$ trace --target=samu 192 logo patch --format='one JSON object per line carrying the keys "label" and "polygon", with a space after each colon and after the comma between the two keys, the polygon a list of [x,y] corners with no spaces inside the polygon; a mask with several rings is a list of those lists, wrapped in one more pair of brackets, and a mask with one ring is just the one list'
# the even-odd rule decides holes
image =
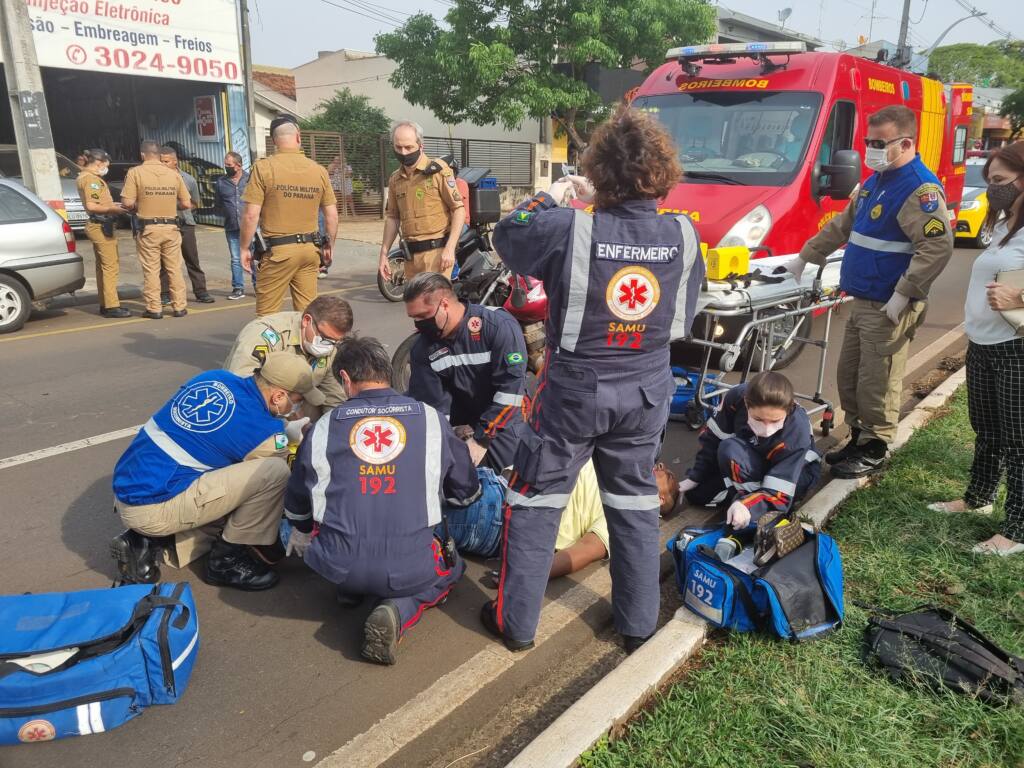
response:
{"label": "samu 192 logo patch", "polygon": [[359,419],[350,431],[350,449],[361,460],[371,464],[386,464],[397,458],[403,452],[406,442],[406,433],[403,424],[395,418],[378,416]]}
{"label": "samu 192 logo patch", "polygon": [[944,236],[946,232],[946,225],[941,219],[935,218],[930,218],[923,227],[923,233],[926,238],[932,238]]}
{"label": "samu 192 logo patch", "polygon": [[508,363],[512,365],[516,365],[520,364],[524,362],[524,357],[521,353],[517,352],[511,352],[506,355],[506,359]]}
{"label": "samu 192 logo patch", "polygon": [[652,272],[640,266],[627,266],[617,271],[608,284],[606,291],[606,302],[611,312],[621,319],[628,321],[636,321],[647,317],[657,305],[660,298],[660,287],[657,279]]}
{"label": "samu 192 logo patch", "polygon": [[56,736],[56,730],[53,724],[49,721],[42,719],[36,719],[28,722],[20,727],[17,734],[17,738],[24,743],[30,743],[54,740]]}

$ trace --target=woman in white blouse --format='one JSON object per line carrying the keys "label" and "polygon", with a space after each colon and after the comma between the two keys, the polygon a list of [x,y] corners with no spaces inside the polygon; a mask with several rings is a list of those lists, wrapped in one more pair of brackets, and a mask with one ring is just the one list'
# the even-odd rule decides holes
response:
{"label": "woman in white blouse", "polygon": [[1024,339],[1000,312],[1024,307],[1024,290],[995,282],[998,273],[1024,269],[1024,214],[1024,141],[1000,149],[990,157],[982,172],[988,184],[989,217],[994,222],[1005,215],[994,227],[992,245],[979,256],[973,266],[965,304],[965,328],[969,341],[966,366],[970,421],[976,434],[975,453],[969,484],[963,499],[929,505],[932,510],[945,512],[989,514],[1003,473],[1007,481],[1006,518],[997,534],[973,547],[975,554],[1007,556],[1024,553]]}

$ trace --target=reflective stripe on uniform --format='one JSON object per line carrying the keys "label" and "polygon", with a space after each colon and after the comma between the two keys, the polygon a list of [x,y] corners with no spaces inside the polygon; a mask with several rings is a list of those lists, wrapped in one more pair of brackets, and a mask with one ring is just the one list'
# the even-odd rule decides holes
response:
{"label": "reflective stripe on uniform", "polygon": [[449,368],[460,366],[480,365],[491,362],[491,356],[490,352],[481,352],[479,353],[470,353],[443,357],[430,363],[431,368],[436,372],[441,372]]}
{"label": "reflective stripe on uniform", "polygon": [[762,483],[757,481],[743,482],[736,482],[727,477],[728,478],[724,478],[724,483],[727,488],[735,488],[741,491],[756,491],[763,487]]}
{"label": "reflective stripe on uniform", "polygon": [[533,507],[548,507],[564,509],[568,502],[570,494],[540,494],[530,497],[525,496],[511,489],[506,493],[506,503],[510,506]]}
{"label": "reflective stripe on uniform", "polygon": [[616,510],[637,511],[646,511],[659,508],[661,503],[659,495],[630,495],[612,494],[601,490],[600,495],[603,504]]}
{"label": "reflective stripe on uniform", "polygon": [[500,405],[518,406],[522,404],[524,400],[523,395],[502,392],[498,392],[494,395],[493,402]]}
{"label": "reflective stripe on uniform", "polygon": [[717,424],[716,420],[712,416],[706,423],[709,430],[717,437],[721,440],[725,440],[734,436],[733,433],[725,433]]}
{"label": "reflective stripe on uniform", "polygon": [[808,450],[805,456],[806,461],[810,463],[817,462],[821,461],[821,456],[816,451],[812,450]]}
{"label": "reflective stripe on uniform", "polygon": [[914,246],[912,242],[884,240],[865,235],[852,231],[848,238],[848,243],[874,250],[892,253],[903,253],[912,254],[914,251]]}
{"label": "reflective stripe on uniform", "polygon": [[325,517],[326,507],[326,490],[331,480],[331,467],[327,455],[327,448],[330,419],[321,417],[315,424],[312,431],[311,460],[312,467],[316,476],[316,481],[311,490],[311,502],[313,519],[320,524]]}
{"label": "reflective stripe on uniform", "polygon": [[168,456],[178,464],[184,467],[201,472],[211,471],[213,468],[197,460],[180,446],[151,418],[143,427],[143,431],[153,442],[159,448]]}
{"label": "reflective stripe on uniform", "polygon": [[426,432],[425,449],[425,498],[427,509],[427,525],[431,527],[440,523],[442,519],[440,499],[441,487],[441,459],[443,447],[439,413],[433,408],[424,403],[424,411]]}
{"label": "reflective stripe on uniform", "polygon": [[686,303],[690,272],[693,267],[699,251],[699,240],[691,219],[687,216],[675,217],[680,227],[682,239],[682,247],[681,252],[684,262],[684,267],[677,290],[673,311],[673,318],[670,329],[670,339],[677,339],[685,337],[687,333],[688,320],[686,312]]}
{"label": "reflective stripe on uniform", "polygon": [[566,302],[566,310],[559,347],[574,353],[582,328],[588,295],[592,240],[593,217],[578,208],[574,215],[572,257],[570,268],[570,284]]}
{"label": "reflective stripe on uniform", "polygon": [[297,521],[309,519],[312,515],[309,513],[302,515],[296,514],[285,508],[284,513],[285,517],[290,520],[295,520]]}
{"label": "reflective stripe on uniform", "polygon": [[761,485],[764,488],[781,492],[793,497],[796,491],[796,487],[795,483],[789,481],[775,476],[768,475],[764,479]]}

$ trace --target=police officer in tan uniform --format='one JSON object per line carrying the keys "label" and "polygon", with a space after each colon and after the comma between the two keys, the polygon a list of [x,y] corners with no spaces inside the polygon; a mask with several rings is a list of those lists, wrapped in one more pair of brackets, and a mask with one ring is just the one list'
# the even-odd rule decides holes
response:
{"label": "police officer in tan uniform", "polygon": [[168,272],[173,317],[186,316],[186,290],[181,274],[182,266],[181,235],[178,225],[178,209],[187,210],[191,207],[191,197],[179,173],[159,162],[159,145],[153,141],[143,141],[140,150],[143,163],[128,170],[121,196],[122,207],[136,213],[139,228],[136,243],[144,280],[143,293],[146,309],[141,316],[151,319],[161,319],[160,274],[161,266]]}
{"label": "police officer in tan uniform", "polygon": [[101,149],[89,149],[84,154],[85,165],[77,180],[78,194],[90,217],[84,231],[94,248],[97,289],[100,300],[100,315],[109,318],[124,318],[132,315],[128,310],[120,306],[117,289],[119,273],[119,257],[117,239],[115,233],[116,216],[125,212],[122,206],[114,203],[108,186],[102,178],[107,174],[110,160],[108,153]]}
{"label": "police officer in tan uniform", "polygon": [[[338,221],[336,199],[326,169],[305,157],[302,151],[298,126],[291,117],[281,117],[271,122],[271,134],[276,149],[275,154],[255,163],[242,199],[246,204],[241,226],[240,242],[243,268],[251,273],[253,257],[249,250],[258,225],[270,251],[260,255],[256,275],[256,315],[261,316],[280,311],[286,290],[290,290],[294,309],[301,312],[317,296],[317,280],[322,258],[325,267],[330,265]],[[320,248],[316,244],[320,239],[317,214],[323,210],[326,236]]]}
{"label": "police officer in tan uniform", "polygon": [[430,159],[422,151],[422,130],[417,123],[405,121],[396,124],[391,131],[393,149],[402,166],[391,175],[388,185],[388,200],[380,256],[379,271],[386,280],[392,279],[388,257],[391,246],[400,230],[412,256],[412,260],[404,265],[406,280],[423,271],[439,272],[449,278],[455,261],[455,252],[466,218],[464,202],[457,188],[454,173],[443,161]]}
{"label": "police officer in tan uniform", "polygon": [[285,351],[301,356],[310,366],[314,385],[323,395],[323,404],[307,410],[307,415],[318,417],[322,411],[332,408],[346,399],[338,379],[330,373],[336,344],[351,331],[353,324],[353,312],[348,302],[337,296],[318,296],[302,311],[285,311],[259,317],[243,327],[225,361],[224,368],[240,376],[249,376],[262,365],[268,354]]}

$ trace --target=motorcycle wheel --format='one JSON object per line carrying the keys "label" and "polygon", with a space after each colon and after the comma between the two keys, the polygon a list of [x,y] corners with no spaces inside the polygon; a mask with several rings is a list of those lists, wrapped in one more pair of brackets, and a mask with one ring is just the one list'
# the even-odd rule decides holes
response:
{"label": "motorcycle wheel", "polygon": [[413,333],[400,344],[392,356],[392,373],[391,386],[397,393],[405,393],[408,389],[411,372],[410,358],[411,350],[419,335],[418,333]]}
{"label": "motorcycle wheel", "polygon": [[380,291],[384,298],[391,302],[398,302],[402,301],[405,281],[404,280],[404,269],[405,263],[404,259],[391,258],[389,261],[392,277],[388,281],[383,277],[378,269],[377,276],[377,284]]}
{"label": "motorcycle wheel", "polygon": [[[753,360],[751,367],[752,372],[760,372],[761,354],[765,341],[764,337],[758,337],[756,341],[752,338],[745,343],[733,370],[741,370],[746,367],[748,360]],[[800,324],[797,334],[807,331],[808,316],[801,316],[782,319],[777,323],[776,336],[784,339],[792,331],[795,324]],[[781,370],[792,364],[801,354],[804,344],[798,341],[794,341],[774,364],[772,370]],[[726,338],[734,338],[745,323],[750,318],[744,317],[723,319],[721,323],[726,329]],[[796,309],[799,305],[794,303],[781,305],[777,310],[781,312]]]}

